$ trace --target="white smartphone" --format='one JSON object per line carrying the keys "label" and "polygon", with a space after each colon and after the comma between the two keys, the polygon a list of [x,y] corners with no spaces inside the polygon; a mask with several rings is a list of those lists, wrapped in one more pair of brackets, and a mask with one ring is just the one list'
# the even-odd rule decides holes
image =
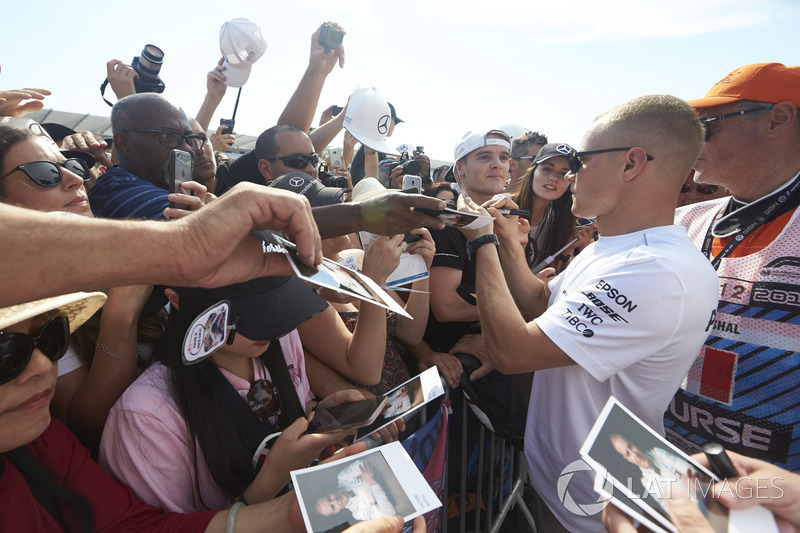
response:
{"label": "white smartphone", "polygon": [[420,176],[410,175],[403,175],[402,190],[416,189],[416,193],[421,193],[422,189],[422,179]]}

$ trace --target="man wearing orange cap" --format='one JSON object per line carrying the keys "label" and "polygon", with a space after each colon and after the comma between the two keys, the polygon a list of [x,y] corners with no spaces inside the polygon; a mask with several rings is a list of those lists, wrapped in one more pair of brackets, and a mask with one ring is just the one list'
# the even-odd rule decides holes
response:
{"label": "man wearing orange cap", "polygon": [[675,223],[686,226],[690,238],[708,256],[719,275],[719,304],[713,329],[664,417],[668,437],[688,451],[697,451],[704,442],[715,441],[745,455],[761,458],[791,470],[800,471],[800,210],[800,116],[800,67],[775,63],[743,65],[714,85],[704,98],[690,101],[706,128],[706,146],[694,166],[696,182],[727,187],[731,196],[678,209]]}

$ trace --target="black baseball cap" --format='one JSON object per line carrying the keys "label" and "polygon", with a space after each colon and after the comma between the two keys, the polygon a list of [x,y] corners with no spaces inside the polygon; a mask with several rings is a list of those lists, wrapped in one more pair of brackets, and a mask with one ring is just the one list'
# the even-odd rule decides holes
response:
{"label": "black baseball cap", "polygon": [[281,176],[270,182],[268,186],[286,190],[306,196],[312,207],[320,207],[340,203],[344,201],[343,196],[349,189],[345,189],[334,187],[326,187],[321,182],[310,175],[301,171],[292,171]]}

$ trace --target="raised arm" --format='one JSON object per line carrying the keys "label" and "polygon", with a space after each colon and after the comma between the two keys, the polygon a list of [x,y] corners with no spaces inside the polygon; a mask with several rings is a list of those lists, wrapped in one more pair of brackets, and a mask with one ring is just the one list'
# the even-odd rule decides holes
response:
{"label": "raised arm", "polygon": [[207,77],[207,91],[203,102],[195,118],[205,132],[208,130],[214,113],[221,102],[226,92],[225,77],[223,63],[225,58],[221,58],[215,68],[208,72]]}
{"label": "raised arm", "polygon": [[[321,26],[314,33],[311,38],[311,47],[309,64],[299,84],[278,120],[278,124],[288,124],[293,125],[307,132],[312,123],[324,82],[334,67],[338,62],[340,68],[344,66],[345,52],[342,44],[338,49],[326,51],[318,41]],[[342,31],[340,26],[333,22],[327,22]]]}

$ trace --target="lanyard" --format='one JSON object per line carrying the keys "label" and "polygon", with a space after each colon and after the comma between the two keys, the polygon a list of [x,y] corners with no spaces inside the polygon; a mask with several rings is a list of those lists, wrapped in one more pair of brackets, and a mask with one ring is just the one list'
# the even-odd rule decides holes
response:
{"label": "lanyard", "polygon": [[[749,235],[767,222],[773,219],[781,212],[781,208],[790,200],[800,187],[800,179],[795,179],[791,184],[773,195],[765,207],[759,211],[749,221],[727,245],[710,262],[717,271],[722,260],[730,255],[735,248]],[[704,255],[710,258],[710,253],[715,236],[713,231],[718,222],[723,218],[724,208],[717,213],[707,231],[701,250]],[[769,200],[769,197],[761,201]]]}

